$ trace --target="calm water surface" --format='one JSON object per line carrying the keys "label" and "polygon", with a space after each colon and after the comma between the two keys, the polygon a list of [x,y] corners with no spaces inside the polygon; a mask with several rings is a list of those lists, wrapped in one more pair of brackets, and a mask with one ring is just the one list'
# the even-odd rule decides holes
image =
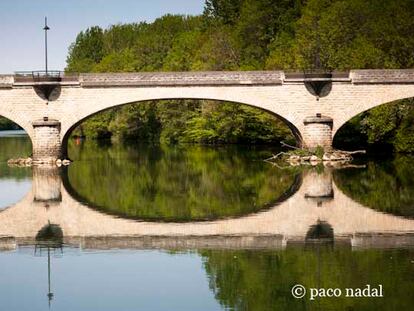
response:
{"label": "calm water surface", "polygon": [[[31,146],[28,138],[19,132],[1,132],[0,137],[0,310],[157,310],[411,310],[414,303],[414,177],[414,157],[402,156],[389,159],[365,160],[356,167],[340,169],[326,168],[279,168],[260,161],[271,154],[270,148],[184,146],[178,147],[108,144],[70,141],[69,154],[75,162],[66,169],[8,167],[6,162],[9,158],[30,155]],[[362,288],[369,284],[373,287],[383,285],[384,298],[353,298],[345,297],[309,299],[309,293],[302,299],[292,298],[291,289],[296,284],[302,284],[307,288]]]}

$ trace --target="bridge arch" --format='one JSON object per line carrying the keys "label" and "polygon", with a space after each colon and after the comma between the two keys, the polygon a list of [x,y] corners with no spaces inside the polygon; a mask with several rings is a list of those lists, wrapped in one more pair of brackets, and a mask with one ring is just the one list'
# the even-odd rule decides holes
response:
{"label": "bridge arch", "polygon": [[280,120],[290,129],[298,145],[301,145],[302,141],[302,136],[300,131],[296,125],[280,114],[276,113],[271,109],[257,103],[246,102],[233,100],[221,99],[218,97],[190,97],[186,96],[180,97],[169,97],[156,96],[152,97],[124,102],[116,102],[112,104],[102,104],[94,110],[89,111],[74,118],[72,123],[62,124],[62,128],[61,137],[63,154],[67,156],[67,147],[70,136],[74,129],[86,120],[91,117],[108,110],[125,106],[127,105],[143,103],[153,101],[185,100],[208,100],[216,102],[237,104],[252,107],[267,113]]}
{"label": "bridge arch", "polygon": [[414,104],[414,95],[414,91],[413,94],[408,96],[404,96],[404,94],[399,98],[389,101],[385,101],[381,102],[379,101],[372,104],[369,103],[365,105],[355,105],[358,109],[354,109],[353,113],[348,115],[345,119],[340,117],[336,119],[335,118],[336,128],[332,134],[333,138],[332,140],[335,145],[335,141],[338,136],[337,134],[341,132],[344,128],[351,120],[359,115],[367,112],[375,108],[379,107],[398,103],[398,102],[403,100],[412,99],[413,101],[411,104]]}
{"label": "bridge arch", "polygon": [[65,77],[58,83],[61,88],[60,96],[49,103],[45,98],[39,97],[32,88],[40,83],[29,78],[9,75],[0,75],[0,114],[12,120],[25,129],[35,144],[37,153],[33,152],[38,161],[54,161],[61,157],[61,146],[74,126],[87,117],[104,110],[130,103],[154,100],[181,99],[201,99],[223,101],[244,104],[260,108],[276,115],[288,124],[300,143],[307,148],[331,147],[332,138],[341,127],[355,115],[379,105],[401,99],[414,97],[414,69],[394,69],[378,70],[352,70],[347,74],[334,75],[326,81],[332,82],[332,89],[328,96],[323,97],[318,100],[303,86],[308,80],[301,74],[286,74],[280,71],[227,72],[113,73],[87,73]]}
{"label": "bridge arch", "polygon": [[354,102],[352,106],[347,110],[337,114],[334,120],[334,128],[332,133],[333,139],[337,132],[348,122],[353,118],[360,114],[368,111],[374,108],[384,105],[390,104],[406,99],[414,98],[414,87],[408,88],[406,90],[402,87],[399,89],[395,87],[389,86],[389,89],[380,94],[380,92],[376,93],[375,90],[368,92],[366,96],[359,99],[357,98],[353,100]]}
{"label": "bridge arch", "polygon": [[23,117],[18,114],[15,114],[9,113],[6,111],[4,111],[0,110],[0,117],[1,117],[5,118],[14,123],[24,130],[29,137],[30,140],[33,146],[33,127],[24,120],[21,118]]}

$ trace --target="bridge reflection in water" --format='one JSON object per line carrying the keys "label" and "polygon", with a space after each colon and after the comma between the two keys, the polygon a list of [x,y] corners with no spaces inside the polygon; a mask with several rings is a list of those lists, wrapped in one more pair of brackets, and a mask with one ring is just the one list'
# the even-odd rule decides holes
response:
{"label": "bridge reflection in water", "polygon": [[102,213],[75,200],[64,187],[59,169],[54,167],[33,167],[33,189],[18,203],[0,212],[0,250],[10,250],[22,245],[36,244],[35,239],[41,229],[50,224],[57,226],[63,231],[63,243],[86,249],[102,249],[121,248],[144,249],[153,248],[174,249],[178,248],[245,249],[273,249],[284,248],[290,243],[308,243],[316,241],[329,240],[335,243],[344,243],[356,248],[375,247],[405,247],[414,246],[414,220],[379,212],[353,201],[337,188],[332,177],[332,168],[306,170],[302,174],[302,182],[298,190],[290,197],[267,210],[237,218],[198,222],[178,223],[163,223],[125,219]]}

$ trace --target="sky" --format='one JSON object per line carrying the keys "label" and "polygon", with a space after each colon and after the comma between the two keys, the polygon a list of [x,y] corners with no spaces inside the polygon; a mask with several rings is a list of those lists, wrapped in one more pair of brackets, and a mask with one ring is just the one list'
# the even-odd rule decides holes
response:
{"label": "sky", "polygon": [[202,13],[205,0],[0,0],[0,75],[20,71],[44,70],[44,17],[47,16],[50,29],[48,33],[48,56],[49,70],[63,70],[66,65],[66,59],[69,45],[74,42],[78,33],[95,24],[104,28],[114,24],[146,21],[150,22],[159,17],[166,14],[185,14],[194,15]]}

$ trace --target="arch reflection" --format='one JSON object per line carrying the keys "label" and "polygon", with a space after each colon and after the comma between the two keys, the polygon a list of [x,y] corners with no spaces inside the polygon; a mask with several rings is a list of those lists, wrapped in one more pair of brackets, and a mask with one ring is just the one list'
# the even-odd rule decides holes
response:
{"label": "arch reflection", "polygon": [[[332,177],[332,169],[309,169],[302,172],[301,176],[302,184],[292,196],[266,210],[239,217],[207,221],[175,222],[161,222],[137,221],[107,214],[84,204],[71,196],[62,185],[60,169],[54,168],[33,167],[33,187],[31,192],[19,203],[0,213],[0,236],[5,236],[1,240],[5,248],[13,247],[31,240],[34,244],[40,228],[52,224],[60,227],[65,234],[63,242],[69,245],[80,245],[84,248],[168,248],[229,248],[258,249],[267,248],[276,249],[299,243],[324,241],[327,237],[336,244],[345,244],[355,247],[376,247],[409,246],[414,245],[414,220],[383,213],[368,208],[352,200],[336,187]],[[328,224],[329,230],[324,230],[324,224]],[[319,232],[331,234],[315,234]],[[43,187],[37,186],[43,182]]]}
{"label": "arch reflection", "polygon": [[373,161],[368,161],[363,169],[350,168],[342,170],[335,171],[333,175],[335,183],[339,189],[351,199],[361,204],[377,211],[410,218],[414,218],[414,176],[412,173],[412,167],[414,167],[414,157],[407,155],[401,155],[391,159],[384,159]]}
{"label": "arch reflection", "polygon": [[117,146],[102,146],[89,142],[79,146],[81,161],[76,161],[64,171],[63,179],[66,190],[77,200],[102,212],[124,218],[154,221],[177,222],[206,221],[247,215],[273,206],[295,193],[300,185],[300,177],[296,172],[289,173],[270,167],[260,160],[260,151],[234,147],[211,147],[189,146],[182,147],[152,146],[129,147]]}
{"label": "arch reflection", "polygon": [[18,202],[29,190],[31,186],[31,179],[32,173],[30,168],[21,168],[16,170],[16,168],[7,165],[7,160],[14,157],[25,156],[29,156],[31,151],[31,144],[30,139],[24,131],[20,130],[10,130],[6,131],[0,131],[0,201],[0,212],[5,208]]}

